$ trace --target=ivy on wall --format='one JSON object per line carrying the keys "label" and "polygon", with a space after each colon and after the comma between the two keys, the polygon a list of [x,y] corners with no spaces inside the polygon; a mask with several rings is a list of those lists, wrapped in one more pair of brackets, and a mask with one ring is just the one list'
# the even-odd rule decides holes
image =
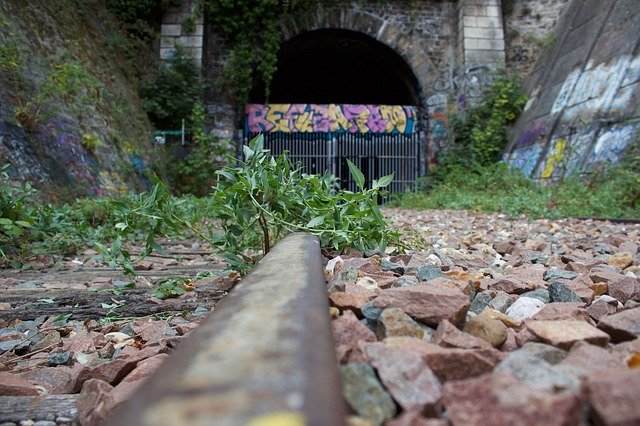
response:
{"label": "ivy on wall", "polygon": [[276,71],[277,58],[280,38],[279,21],[299,16],[322,3],[318,0],[202,0],[212,25],[224,38],[230,49],[222,77],[226,86],[233,88],[239,105],[246,103],[256,72],[265,84],[266,92],[264,97],[269,98],[269,85]]}

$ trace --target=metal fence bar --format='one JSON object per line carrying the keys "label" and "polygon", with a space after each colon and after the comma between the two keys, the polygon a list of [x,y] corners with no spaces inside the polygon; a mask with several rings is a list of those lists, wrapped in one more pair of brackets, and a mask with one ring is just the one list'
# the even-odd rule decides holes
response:
{"label": "metal fence bar", "polygon": [[[344,188],[355,192],[356,186],[349,172],[346,160],[348,159],[361,169],[365,176],[366,186],[370,186],[373,180],[392,173],[396,174],[389,188],[389,192],[402,192],[416,189],[416,181],[421,175],[421,167],[423,144],[422,135],[416,132],[410,135],[398,134],[369,134],[341,132],[337,133],[293,133],[275,132],[265,134],[265,148],[270,149],[273,155],[277,156],[286,151],[289,157],[294,163],[299,162],[304,173],[319,174],[329,171],[338,178]],[[247,133],[249,140],[258,134]]]}

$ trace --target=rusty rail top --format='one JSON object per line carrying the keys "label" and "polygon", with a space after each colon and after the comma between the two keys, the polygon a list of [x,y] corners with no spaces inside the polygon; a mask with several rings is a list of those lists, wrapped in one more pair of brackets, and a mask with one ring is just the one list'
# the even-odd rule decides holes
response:
{"label": "rusty rail top", "polygon": [[212,425],[291,426],[314,425],[343,425],[346,411],[341,395],[337,363],[334,352],[319,242],[317,238],[302,232],[286,236],[216,307],[210,317],[187,338],[131,399],[114,411],[108,421],[109,425]]}

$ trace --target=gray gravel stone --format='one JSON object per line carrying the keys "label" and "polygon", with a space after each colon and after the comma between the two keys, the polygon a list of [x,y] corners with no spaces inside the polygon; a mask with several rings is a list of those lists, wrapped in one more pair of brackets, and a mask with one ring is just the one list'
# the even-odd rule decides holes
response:
{"label": "gray gravel stone", "polygon": [[550,293],[549,295],[549,290],[543,288],[539,288],[541,289],[538,289],[521,294],[521,297],[527,297],[537,299],[541,301],[546,304],[551,302]]}
{"label": "gray gravel stone", "polygon": [[441,277],[445,277],[440,267],[435,265],[424,265],[426,266],[419,267],[416,272],[416,275],[419,281],[426,281]]}
{"label": "gray gravel stone", "polygon": [[470,306],[469,311],[474,313],[479,314],[488,306],[492,299],[491,295],[487,293],[478,293],[473,300]]}
{"label": "gray gravel stone", "polygon": [[507,371],[514,375],[521,383],[534,388],[555,391],[579,389],[581,383],[580,378],[572,369],[564,366],[553,366],[544,360],[522,350],[518,350],[509,354],[502,362],[496,366],[494,372]]}
{"label": "gray gravel stone", "polygon": [[548,288],[550,298],[552,302],[577,302],[579,303],[583,301],[567,286],[560,282],[552,282]]}
{"label": "gray gravel stone", "polygon": [[373,368],[368,364],[351,363],[340,367],[340,372],[342,379],[343,394],[348,403],[355,412],[360,416],[371,421],[376,425],[381,425],[387,420],[393,418],[397,411],[395,403],[385,390],[377,377]]}
{"label": "gray gravel stone", "polygon": [[575,272],[556,268],[553,267],[544,272],[543,279],[547,281],[562,279],[567,279],[571,280],[579,276],[579,274]]}

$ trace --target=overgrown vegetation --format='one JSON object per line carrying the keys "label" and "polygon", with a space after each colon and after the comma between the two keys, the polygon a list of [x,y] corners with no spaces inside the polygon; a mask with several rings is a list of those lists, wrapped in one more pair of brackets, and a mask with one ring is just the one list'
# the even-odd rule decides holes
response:
{"label": "overgrown vegetation", "polygon": [[434,172],[434,181],[440,181],[455,169],[460,168],[471,171],[478,171],[499,161],[500,156],[508,142],[508,127],[517,117],[526,103],[527,97],[523,93],[517,80],[501,77],[494,82],[486,93],[481,104],[475,105],[466,109],[463,114],[453,117],[452,124],[453,138],[438,158],[439,166]]}
{"label": "overgrown vegetation", "polygon": [[284,155],[274,159],[263,147],[263,137],[257,137],[245,150],[245,160],[236,167],[228,167],[218,171],[218,181],[212,196],[200,199],[171,197],[167,185],[156,179],[152,191],[115,199],[79,200],[71,205],[56,206],[39,204],[31,187],[10,182],[4,169],[0,183],[0,248],[5,262],[19,263],[30,256],[41,254],[73,254],[86,245],[96,247],[106,261],[122,267],[125,274],[135,275],[135,258],[127,247],[135,240],[144,247],[138,259],[161,249],[156,240],[161,236],[199,237],[218,249],[234,268],[242,272],[254,263],[260,253],[267,253],[274,243],[288,232],[307,231],[319,236],[327,250],[343,251],[350,247],[362,250],[384,251],[388,243],[398,243],[398,234],[388,229],[377,205],[378,197],[384,195],[384,188],[392,181],[392,175],[379,178],[368,190],[364,186],[364,176],[352,163],[348,166],[360,191],[335,191],[330,176],[311,176],[302,174]]}
{"label": "overgrown vegetation", "polygon": [[500,161],[500,155],[507,142],[507,126],[517,118],[526,101],[516,81],[501,78],[494,83],[486,94],[484,103],[470,108],[464,114],[452,120],[453,139],[439,158],[439,164],[426,179],[426,188],[419,193],[402,195],[390,205],[416,209],[467,209],[485,212],[498,212],[513,216],[524,214],[531,218],[542,217],[556,218],[569,216],[640,217],[640,143],[632,142],[618,165],[604,165],[595,173],[590,176],[561,175],[560,179],[539,183],[524,176],[520,170],[512,168]]}
{"label": "overgrown vegetation", "polygon": [[321,3],[317,0],[203,0],[204,6],[212,25],[224,38],[230,49],[229,56],[226,61],[223,75],[220,83],[234,92],[236,96],[236,104],[241,105],[246,103],[256,73],[263,82],[266,90],[265,96],[268,100],[270,83],[276,71],[277,55],[279,48],[279,40],[281,32],[278,22],[298,16]]}
{"label": "overgrown vegetation", "polygon": [[384,189],[391,181],[394,175],[388,175],[373,181],[371,189],[365,188],[365,177],[355,165],[349,162],[349,169],[359,191],[334,190],[330,175],[305,175],[284,154],[276,158],[270,156],[269,151],[263,148],[263,136],[258,136],[250,145],[244,147],[244,160],[238,167],[225,169],[218,172],[219,178],[212,200],[211,209],[213,216],[220,221],[223,232],[215,242],[221,247],[226,259],[236,267],[241,268],[252,260],[243,253],[250,247],[262,247],[262,252],[267,253],[275,242],[288,232],[306,231],[319,236],[323,247],[340,252],[350,247],[363,251],[373,250],[383,252],[389,242],[398,243],[398,234],[388,229],[377,205],[378,195],[384,195]]}

